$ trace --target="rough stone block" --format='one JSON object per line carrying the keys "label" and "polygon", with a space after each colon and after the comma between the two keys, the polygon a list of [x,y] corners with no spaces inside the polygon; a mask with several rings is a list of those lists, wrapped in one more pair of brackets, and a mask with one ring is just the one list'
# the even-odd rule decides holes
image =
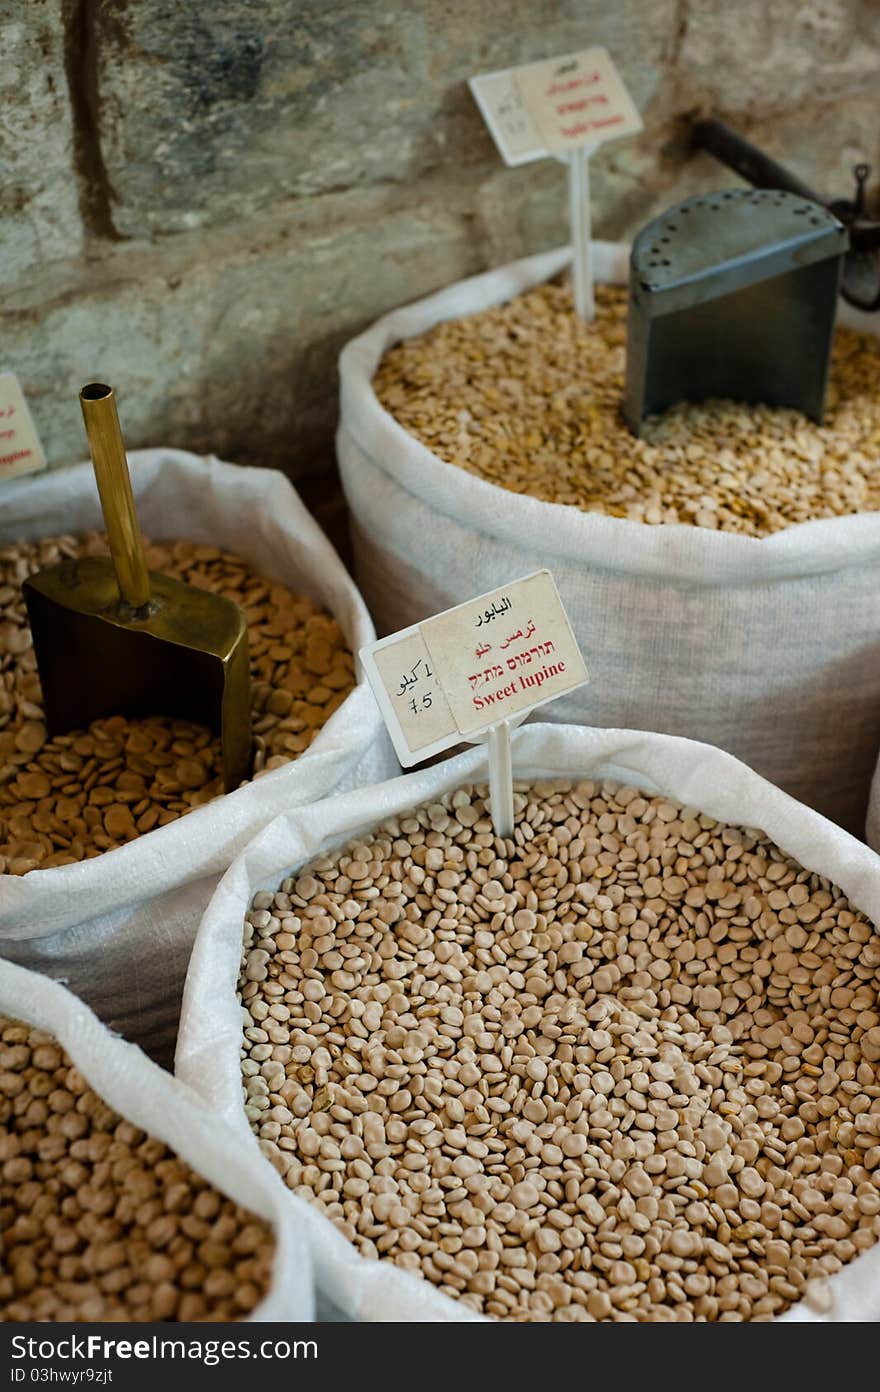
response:
{"label": "rough stone block", "polygon": [[124,237],[179,230],[238,219],[281,199],[380,183],[408,184],[428,172],[446,169],[452,178],[462,165],[490,164],[497,158],[465,82],[471,74],[602,42],[618,59],[639,105],[653,100],[675,26],[676,0],[625,0],[610,6],[597,0],[567,0],[549,7],[518,0],[473,5],[472,0],[417,0],[410,4],[355,0],[329,5],[323,0],[212,1],[210,5],[180,5],[174,0],[139,0],[121,7],[116,0],[99,0],[95,14],[102,149],[112,191],[114,224]]}
{"label": "rough stone block", "polygon": [[7,284],[54,260],[79,254],[83,238],[73,166],[73,131],[64,62],[64,37],[59,4],[52,0],[31,0],[10,7],[0,24],[0,41],[3,57],[0,66],[0,279]]}
{"label": "rough stone block", "polygon": [[689,0],[681,56],[684,82],[695,84],[704,99],[709,99],[729,111],[759,114],[775,109],[789,110],[799,103],[840,100],[855,91],[876,90],[880,72],[880,9],[874,0],[738,0],[735,4]]}
{"label": "rough stone block", "polygon": [[185,237],[192,259],[181,265],[179,245],[159,255],[122,246],[107,258],[101,289],[80,284],[75,294],[60,293],[52,305],[19,306],[0,319],[7,364],[19,373],[52,466],[86,457],[86,447],[76,394],[87,380],[107,380],[116,388],[125,438],[130,447],[165,444],[216,454],[236,462],[277,466],[294,475],[329,460],[338,406],[336,363],[341,346],[355,330],[391,308],[479,269],[481,254],[468,221],[441,206],[410,211],[361,208],[357,219],[346,208],[325,209],[326,226],[289,229],[276,220],[264,228],[265,242],[241,248],[225,233]]}

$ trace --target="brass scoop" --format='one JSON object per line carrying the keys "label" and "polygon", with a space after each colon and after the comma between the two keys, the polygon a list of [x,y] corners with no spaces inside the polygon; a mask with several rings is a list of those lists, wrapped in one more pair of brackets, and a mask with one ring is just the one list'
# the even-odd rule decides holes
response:
{"label": "brass scoop", "polygon": [[230,792],[251,774],[250,684],[247,629],[243,613],[233,602],[147,569],[113,390],[104,384],[90,384],[82,389],[80,398],[112,559],[97,557],[70,558],[29,578],[23,584],[50,735],[88,726],[93,720],[113,715],[178,717],[211,726],[221,736],[225,790]]}

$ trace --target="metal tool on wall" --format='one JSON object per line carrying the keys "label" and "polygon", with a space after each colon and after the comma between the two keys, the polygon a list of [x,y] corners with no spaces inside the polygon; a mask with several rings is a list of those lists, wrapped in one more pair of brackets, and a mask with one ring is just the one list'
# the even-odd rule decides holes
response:
{"label": "metal tool on wall", "polygon": [[880,220],[869,217],[866,204],[866,189],[871,167],[861,162],[854,167],[855,191],[853,198],[824,200],[795,175],[717,118],[709,118],[696,123],[692,132],[692,143],[695,148],[705,150],[756,188],[782,190],[824,205],[849,230],[850,246],[845,258],[840,293],[855,308],[867,311],[880,310]]}
{"label": "metal tool on wall", "polygon": [[148,570],[112,388],[98,383],[85,386],[79,395],[112,557],[70,558],[27,579],[23,586],[43,693],[47,725],[51,734],[88,726],[93,720],[115,714],[176,716],[211,726],[221,737],[225,789],[229,792],[251,774],[252,753],[247,625],[242,611],[231,601]]}
{"label": "metal tool on wall", "polygon": [[643,228],[634,241],[631,255],[626,386],[623,412],[631,431],[640,435],[645,418],[680,401],[716,397],[794,407],[820,422],[822,418],[837,296],[848,233],[842,223],[823,206],[790,192],[735,189],[689,198]]}

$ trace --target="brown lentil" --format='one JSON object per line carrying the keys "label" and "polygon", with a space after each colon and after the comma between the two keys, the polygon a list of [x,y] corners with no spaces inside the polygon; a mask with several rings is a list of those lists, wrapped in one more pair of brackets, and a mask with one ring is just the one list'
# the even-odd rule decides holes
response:
{"label": "brown lentil", "polygon": [[217,1191],[162,1143],[119,1116],[92,1090],[52,1035],[10,1019],[0,1021],[0,1290],[0,1318],[8,1321],[225,1320],[242,1318],[258,1304],[268,1288],[275,1241],[269,1226]]}
{"label": "brown lentil", "polygon": [[383,358],[373,383],[379,400],[403,426],[443,460],[512,491],[594,512],[655,524],[680,523],[761,537],[805,521],[880,508],[880,344],[875,337],[842,328],[835,333],[826,416],[821,427],[795,411],[721,401],[679,405],[646,424],[644,439],[632,436],[620,414],[625,368],[627,290],[617,287],[597,286],[595,321],[587,326],[574,316],[568,283],[543,285],[497,307],[439,324],[426,333],[393,346]]}
{"label": "brown lentil", "polygon": [[[817,1309],[828,1303],[827,1277],[876,1241],[880,1231],[880,1014],[877,992],[880,938],[835,885],[791,860],[765,837],[616,783],[517,785],[514,836],[495,837],[482,788],[464,788],[387,823],[337,854],[324,855],[272,893],[257,893],[246,919],[240,986],[244,1107],[263,1150],[294,1191],[317,1204],[364,1256],[391,1260],[486,1315],[515,1320],[765,1320],[804,1297]],[[814,910],[805,941],[794,951],[787,933],[808,905]]]}
{"label": "brown lentil", "polygon": [[[103,539],[94,534],[83,539],[59,537],[0,548],[0,873],[20,874],[95,857],[216,798],[223,791],[219,740],[205,726],[159,716],[139,721],[118,716],[96,721],[88,729],[47,738],[41,692],[20,585],[27,575],[66,556],[106,552]],[[180,541],[148,546],[147,563],[153,569],[232,599],[242,607],[248,621],[252,678],[252,714],[255,739],[255,772],[273,769],[299,757],[354,686],[353,659],[337,621],[308,599],[260,576],[245,560],[209,545]]]}

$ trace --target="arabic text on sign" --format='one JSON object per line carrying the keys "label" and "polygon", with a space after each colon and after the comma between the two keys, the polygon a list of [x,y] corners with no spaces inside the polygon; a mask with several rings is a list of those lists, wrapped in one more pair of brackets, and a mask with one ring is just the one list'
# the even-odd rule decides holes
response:
{"label": "arabic text on sign", "polygon": [[553,96],[562,93],[568,93],[581,87],[591,85],[601,80],[601,74],[597,71],[590,74],[579,77],[560,83],[553,83],[547,90],[549,95]]}
{"label": "arabic text on sign", "polygon": [[[422,676],[429,679],[434,675],[427,663],[420,658],[411,670],[401,678],[400,686],[397,694],[399,696],[403,695],[414,686],[417,685]],[[424,669],[420,674],[419,668]]]}
{"label": "arabic text on sign", "polygon": [[493,602],[491,608],[485,610],[482,614],[478,615],[475,626],[479,626],[485,623],[489,623],[494,619],[500,617],[510,609],[511,603],[509,597],[504,596],[499,605]]}

